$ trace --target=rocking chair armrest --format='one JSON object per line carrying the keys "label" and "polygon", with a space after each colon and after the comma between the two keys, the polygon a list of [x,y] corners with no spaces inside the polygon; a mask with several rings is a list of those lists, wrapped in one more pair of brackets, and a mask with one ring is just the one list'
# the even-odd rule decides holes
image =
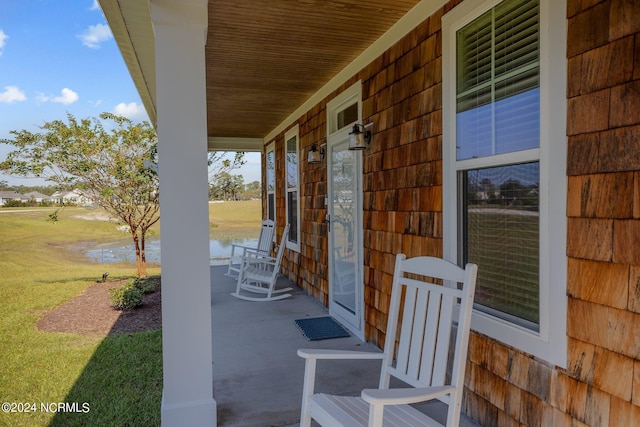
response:
{"label": "rocking chair armrest", "polygon": [[256,247],[243,245],[239,244],[232,244],[231,247],[231,256],[234,257],[241,257],[246,256],[247,253],[254,253],[259,254],[263,251],[259,251]]}
{"label": "rocking chair armrest", "polygon": [[306,359],[344,360],[346,359],[359,360],[367,359],[368,360],[374,360],[378,359],[381,360],[385,357],[385,353],[364,352],[360,351],[338,350],[316,349],[298,349],[297,353],[299,357]]}
{"label": "rocking chair armrest", "polygon": [[244,257],[260,257],[271,258],[268,252],[263,251],[259,250],[256,248],[247,247],[243,247],[244,249]]}
{"label": "rocking chair armrest", "polygon": [[297,349],[298,356],[305,359],[305,366],[303,388],[303,403],[302,414],[306,413],[306,409],[309,405],[308,398],[314,393],[316,376],[316,369],[317,361],[322,359],[327,360],[343,360],[347,359],[354,360],[360,360],[365,359],[382,361],[385,357],[385,353],[381,353],[341,350],[313,349]]}
{"label": "rocking chair armrest", "polygon": [[451,393],[457,389],[453,386],[436,386],[432,387],[405,388],[383,389],[364,389],[361,394],[362,399],[371,404],[393,405],[410,404],[431,400]]}
{"label": "rocking chair armrest", "polygon": [[255,246],[250,246],[239,244],[231,244],[232,250],[233,248],[248,249],[256,249]]}
{"label": "rocking chair armrest", "polygon": [[272,261],[275,261],[276,258],[265,252],[257,250],[256,248],[249,248],[245,249],[241,258],[244,258],[245,260],[260,259],[260,260],[265,259]]}
{"label": "rocking chair armrest", "polygon": [[245,256],[241,257],[243,261],[244,265],[276,265],[277,259],[273,257],[265,255],[255,254],[251,256]]}

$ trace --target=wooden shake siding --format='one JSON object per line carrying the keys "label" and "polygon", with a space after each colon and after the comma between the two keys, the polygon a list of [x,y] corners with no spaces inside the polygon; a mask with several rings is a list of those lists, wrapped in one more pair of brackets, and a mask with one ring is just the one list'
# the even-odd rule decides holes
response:
{"label": "wooden shake siding", "polygon": [[640,426],[640,2],[631,0],[591,1],[568,0],[568,40],[567,113],[568,159],[567,169],[568,261],[568,368],[560,369],[477,334],[472,335],[466,383],[470,391],[466,394],[465,411],[484,426]]}
{"label": "wooden shake siding", "polygon": [[365,317],[367,338],[381,347],[384,343],[388,309],[396,254],[401,252],[410,257],[421,255],[442,256],[442,68],[441,11],[426,20],[363,71],[363,115],[365,122],[373,121],[373,140],[364,157],[364,195]]}
{"label": "wooden shake siding", "polygon": [[[312,144],[326,144],[326,103],[359,80],[363,81],[363,123],[373,122],[373,140],[363,153],[364,261],[366,338],[378,345],[383,346],[395,258],[400,251],[412,257],[422,254],[442,256],[442,117],[441,10],[420,25],[368,66],[296,121],[300,127],[300,166],[302,219],[300,253],[287,250],[282,272],[322,303],[328,306],[328,272],[326,214],[327,177],[326,159],[319,164],[309,165],[305,157]],[[275,138],[278,180],[277,197],[277,221],[281,226],[286,222],[284,183],[284,131]]]}
{"label": "wooden shake siding", "polygon": [[[568,367],[564,370],[480,334],[471,334],[463,411],[483,426],[612,426],[640,426],[640,0],[567,0],[568,35],[567,116],[568,152],[567,176],[568,255]],[[318,165],[308,165],[305,157],[312,143],[326,144],[326,102],[356,81],[363,80],[363,122],[374,122],[372,143],[364,152],[364,238],[366,339],[383,346],[395,254],[442,256],[442,48],[441,17],[461,1],[448,3],[318,105],[299,118],[302,221],[300,254],[288,251],[283,271],[323,304],[328,305],[327,231],[325,226],[327,181],[326,160]],[[284,132],[276,138],[278,174],[278,225],[285,224],[284,176]]]}
{"label": "wooden shake siding", "polygon": [[569,1],[568,82],[568,176],[569,194],[567,207],[569,239],[567,253],[569,257],[567,290],[569,297],[568,328],[570,355],[568,372],[558,375],[564,387],[573,387],[577,383],[593,400],[600,413],[585,405],[581,407],[570,400],[565,412],[588,425],[640,425],[640,311],[637,302],[640,297],[640,283],[638,273],[640,266],[640,138],[640,3],[636,1],[613,0],[591,6],[577,1]]}

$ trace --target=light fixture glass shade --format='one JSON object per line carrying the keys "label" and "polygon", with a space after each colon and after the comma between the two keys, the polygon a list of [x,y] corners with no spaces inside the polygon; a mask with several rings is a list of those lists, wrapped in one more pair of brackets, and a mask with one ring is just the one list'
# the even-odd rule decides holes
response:
{"label": "light fixture glass shade", "polygon": [[311,144],[311,150],[310,148],[309,153],[307,156],[307,163],[311,164],[320,163],[324,158],[324,149],[321,145],[320,149],[318,149],[318,144],[313,143],[315,144]]}
{"label": "light fixture glass shade", "polygon": [[317,148],[316,144],[313,144],[311,148],[308,153],[308,163],[311,164],[317,164],[321,162],[321,153]]}
{"label": "light fixture glass shade", "polygon": [[349,150],[364,150],[366,147],[362,131],[358,133],[352,134],[350,136]]}
{"label": "light fixture glass shade", "polygon": [[[352,132],[349,133],[350,138],[349,143],[349,150],[365,150],[368,142],[368,138],[365,135],[361,129],[362,125],[356,123],[353,127]],[[370,134],[368,131],[367,133],[369,136]]]}

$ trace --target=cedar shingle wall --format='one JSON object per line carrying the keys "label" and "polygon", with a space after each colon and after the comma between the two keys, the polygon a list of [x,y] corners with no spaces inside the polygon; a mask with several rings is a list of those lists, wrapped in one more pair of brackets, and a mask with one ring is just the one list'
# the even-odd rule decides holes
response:
{"label": "cedar shingle wall", "polygon": [[467,376],[468,391],[464,409],[484,426],[538,425],[543,426],[640,426],[640,190],[640,2],[631,0],[589,1],[568,0],[568,74],[567,78],[568,188],[567,212],[568,220],[568,366],[566,370],[555,368],[480,335],[472,335]]}
{"label": "cedar shingle wall", "polygon": [[396,254],[401,252],[410,257],[420,255],[442,256],[442,116],[441,11],[425,21],[363,71],[363,122],[373,122],[373,140],[364,157],[364,220],[366,335],[370,341],[382,346],[384,341],[392,279]]}
{"label": "cedar shingle wall", "polygon": [[316,144],[319,150],[321,145],[326,143],[326,117],[325,102],[321,106],[317,106],[305,114],[300,120],[300,137],[301,157],[300,161],[301,199],[301,213],[302,217],[301,230],[301,249],[300,260],[301,280],[297,283],[306,291],[326,306],[328,305],[328,247],[325,200],[327,193],[326,168],[326,160],[314,165],[308,164],[306,156],[312,144]]}
{"label": "cedar shingle wall", "polygon": [[[464,411],[483,426],[640,426],[640,2],[635,0],[567,0],[568,38],[567,114],[568,152],[567,174],[568,256],[568,368],[562,370],[479,334],[471,334]],[[363,81],[363,122],[374,122],[372,143],[364,153],[364,215],[366,339],[383,346],[395,254],[442,256],[442,108],[441,17],[460,1],[450,2],[300,119],[301,157],[302,248],[300,255],[287,251],[286,273],[321,302],[328,305],[327,241],[324,200],[327,190],[326,161],[318,165],[307,165],[305,156],[312,143],[326,143],[326,102],[359,79]],[[284,170],[283,133],[276,138],[279,172]],[[278,191],[278,222],[284,224],[284,189]]]}

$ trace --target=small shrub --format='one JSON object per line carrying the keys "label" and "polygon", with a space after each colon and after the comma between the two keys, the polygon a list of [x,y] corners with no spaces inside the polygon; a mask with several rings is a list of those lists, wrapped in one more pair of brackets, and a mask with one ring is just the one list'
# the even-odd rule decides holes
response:
{"label": "small shrub", "polygon": [[5,202],[3,206],[8,208],[15,207],[25,207],[28,205],[27,204],[19,200],[12,200],[14,199],[10,200],[5,201]]}
{"label": "small shrub", "polygon": [[130,280],[132,281],[134,286],[135,286],[143,292],[143,294],[149,294],[155,292],[156,288],[155,283],[147,278],[135,278]]}
{"label": "small shrub", "polygon": [[58,215],[59,209],[56,209],[54,212],[48,215],[49,217],[49,221],[56,222],[58,221]]}
{"label": "small shrub", "polygon": [[127,310],[135,308],[142,304],[143,291],[135,285],[134,280],[130,280],[123,284],[122,286],[110,289],[110,296],[113,306],[117,310]]}

